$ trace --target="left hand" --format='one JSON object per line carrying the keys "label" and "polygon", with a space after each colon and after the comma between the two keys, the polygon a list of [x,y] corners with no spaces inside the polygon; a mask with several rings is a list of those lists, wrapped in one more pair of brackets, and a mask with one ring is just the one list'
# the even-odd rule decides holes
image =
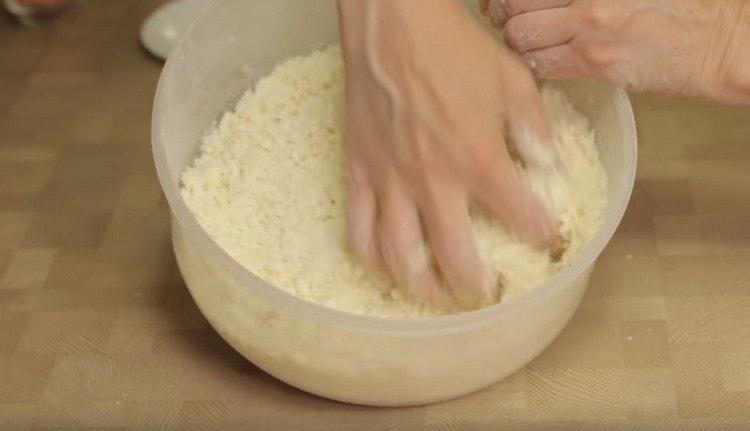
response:
{"label": "left hand", "polygon": [[526,60],[539,77],[551,79],[592,79],[612,82],[630,91],[696,97],[727,104],[750,105],[750,1],[742,0],[481,0],[479,4],[497,27],[504,26],[506,42]]}

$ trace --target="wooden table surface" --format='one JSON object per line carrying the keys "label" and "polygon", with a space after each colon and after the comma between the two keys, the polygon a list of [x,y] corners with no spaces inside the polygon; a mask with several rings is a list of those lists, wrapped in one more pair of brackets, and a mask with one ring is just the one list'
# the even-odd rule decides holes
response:
{"label": "wooden table surface", "polygon": [[489,390],[458,400],[428,407],[389,410],[343,405],[313,397],[273,380],[238,355],[211,330],[192,302],[177,270],[170,247],[167,206],[161,194],[151,161],[149,131],[152,97],[161,66],[138,47],[137,32],[142,19],[160,2],[141,0],[93,0],[83,8],[33,30],[20,29],[7,18],[0,20],[0,430],[43,429],[424,429],[449,430],[750,429],[750,110],[713,107],[689,102],[643,97],[635,98],[640,130],[641,166],[632,204],[619,232],[602,257],[582,306],[560,338],[527,368]]}

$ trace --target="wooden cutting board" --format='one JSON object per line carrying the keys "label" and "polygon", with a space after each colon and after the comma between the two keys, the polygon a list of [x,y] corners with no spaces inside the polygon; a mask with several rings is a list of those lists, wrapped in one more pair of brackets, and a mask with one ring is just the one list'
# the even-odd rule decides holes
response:
{"label": "wooden cutting board", "polygon": [[277,382],[234,353],[209,327],[188,295],[174,263],[169,240],[167,209],[152,168],[149,138],[150,108],[160,65],[138,47],[136,36],[141,21],[159,3],[145,0],[98,0],[34,30],[23,30],[4,18],[0,26],[0,430],[55,428],[142,429],[506,429],[510,430],[689,429],[750,429],[750,111],[644,97],[635,98],[640,130],[641,164],[632,204],[618,233],[602,257],[581,308],[559,339],[526,369],[486,391],[455,401],[423,408],[375,409],[344,405],[313,397]]}

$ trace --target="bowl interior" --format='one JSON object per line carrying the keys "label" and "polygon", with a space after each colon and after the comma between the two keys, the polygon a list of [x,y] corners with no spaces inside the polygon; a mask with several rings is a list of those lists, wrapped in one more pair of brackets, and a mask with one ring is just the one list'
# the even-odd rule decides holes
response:
{"label": "bowl interior", "polygon": [[341,319],[352,325],[377,326],[395,330],[403,328],[435,328],[475,323],[496,314],[497,308],[520,306],[525,301],[533,301],[535,295],[544,295],[546,290],[562,288],[591,266],[613,234],[625,211],[634,183],[637,147],[634,118],[628,96],[621,90],[610,85],[578,82],[556,82],[572,99],[577,108],[589,118],[597,135],[597,142],[609,179],[609,211],[604,227],[570,266],[530,293],[479,311],[457,316],[446,316],[414,322],[405,321],[379,322],[374,318],[355,316],[318,306],[296,298],[263,282],[228,256],[202,229],[179,194],[180,175],[195,157],[201,139],[220,116],[235,103],[245,90],[271,71],[274,66],[285,59],[336,42],[338,38],[338,25],[335,0],[276,0],[272,1],[214,0],[207,1],[203,12],[165,66],[157,93],[153,116],[153,137],[154,154],[161,183],[176,220],[202,249],[245,285],[271,301],[276,301],[281,305],[298,307],[317,313],[324,318]]}

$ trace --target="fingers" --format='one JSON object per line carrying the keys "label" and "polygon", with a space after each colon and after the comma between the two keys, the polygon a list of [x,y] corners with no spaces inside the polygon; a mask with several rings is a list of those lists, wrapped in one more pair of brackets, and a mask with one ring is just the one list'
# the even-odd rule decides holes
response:
{"label": "fingers", "polygon": [[572,0],[505,0],[505,10],[510,17],[530,12],[548,9],[561,8],[568,6],[572,3]]}
{"label": "fingers", "polygon": [[451,290],[454,301],[463,307],[474,308],[494,302],[497,294],[487,278],[473,236],[470,217],[465,195],[453,187],[442,185],[430,191],[422,205],[422,213],[434,255],[439,265],[442,277]]}
{"label": "fingers", "polygon": [[418,301],[434,304],[445,304],[450,299],[448,293],[442,286],[430,263],[425,247],[418,210],[415,204],[405,192],[402,186],[395,181],[389,181],[382,191],[380,210],[380,226],[379,230],[381,251],[385,265],[399,285],[407,289],[413,298]]}
{"label": "fingers", "polygon": [[526,13],[550,9],[563,8],[571,4],[573,0],[480,0],[480,8],[483,13],[490,18],[491,22],[498,28],[502,27],[511,18]]}
{"label": "fingers", "polygon": [[508,117],[506,121],[509,140],[509,145],[514,149],[525,165],[541,169],[558,169],[560,164],[556,150],[553,143],[540,95],[536,88],[530,88],[529,91],[524,91],[516,98],[517,102],[514,107],[507,115]]}
{"label": "fingers", "polygon": [[489,18],[493,25],[499,28],[503,26],[509,17],[505,8],[505,0],[480,0],[480,10]]}
{"label": "fingers", "polygon": [[495,169],[491,172],[481,174],[481,180],[474,187],[474,199],[487,210],[490,215],[525,241],[537,247],[546,247],[553,243],[557,235],[557,226],[545,209],[533,194],[529,188],[521,179],[511,161],[510,156],[506,154],[495,162]]}
{"label": "fingers", "polygon": [[565,44],[528,52],[522,55],[523,58],[534,71],[537,76],[544,79],[591,79],[596,77],[591,71],[589,66],[569,44]]}
{"label": "fingers", "polygon": [[[558,175],[565,175],[565,169],[559,157],[550,133],[540,94],[536,90],[523,93],[513,110],[508,113],[506,122],[508,137],[512,146],[527,167],[541,169],[552,175],[555,182],[563,179]],[[511,195],[516,195],[516,209],[520,218],[512,222],[518,232],[524,232],[525,237],[534,245],[542,247],[554,246],[559,236],[559,228],[557,224],[552,218],[548,211],[531,192],[528,186],[522,183],[521,187],[510,191]],[[517,187],[515,181],[511,179],[501,179],[512,186]]]}
{"label": "fingers", "polygon": [[508,45],[521,54],[530,51],[565,44],[574,36],[577,28],[573,12],[567,8],[541,10],[537,12],[523,14],[512,17],[505,26],[505,34]]}
{"label": "fingers", "polygon": [[379,245],[376,240],[376,228],[377,204],[374,192],[363,172],[352,165],[348,172],[348,197],[349,197],[347,218],[348,226],[348,241],[352,253],[371,269],[379,268],[381,264]]}

